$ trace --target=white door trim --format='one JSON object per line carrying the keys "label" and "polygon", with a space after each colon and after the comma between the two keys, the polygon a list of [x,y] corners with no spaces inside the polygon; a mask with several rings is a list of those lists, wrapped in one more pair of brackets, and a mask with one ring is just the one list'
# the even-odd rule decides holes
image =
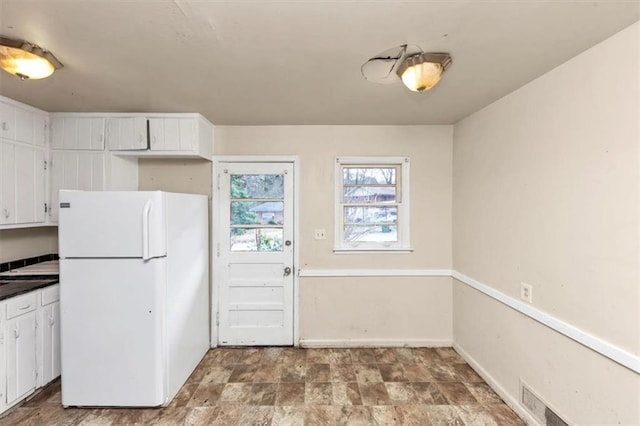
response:
{"label": "white door trim", "polygon": [[220,188],[218,176],[221,163],[233,162],[238,163],[289,163],[293,164],[294,204],[294,216],[293,231],[294,251],[293,255],[294,261],[293,286],[293,340],[296,347],[300,345],[299,320],[299,284],[298,269],[300,264],[299,258],[299,174],[300,160],[298,156],[260,156],[214,155],[212,171],[212,191],[213,197],[211,217],[211,224],[212,228],[211,239],[212,244],[211,251],[211,275],[212,279],[211,290],[211,339],[210,344],[212,348],[217,346],[218,338],[218,327],[217,320],[220,309],[217,296],[220,291],[219,286],[221,279],[216,272],[221,269],[218,264],[217,248],[221,238],[218,232],[220,228],[220,199],[219,194]]}

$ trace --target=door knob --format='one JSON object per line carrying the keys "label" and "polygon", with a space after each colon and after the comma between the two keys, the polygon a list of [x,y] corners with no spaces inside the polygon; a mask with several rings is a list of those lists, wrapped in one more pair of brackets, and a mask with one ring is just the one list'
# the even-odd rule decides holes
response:
{"label": "door knob", "polygon": [[293,270],[289,267],[285,267],[284,270],[284,275],[285,277],[290,275],[292,271]]}
{"label": "door knob", "polygon": [[291,244],[292,244],[290,240],[286,240],[285,243],[286,246],[291,246]]}

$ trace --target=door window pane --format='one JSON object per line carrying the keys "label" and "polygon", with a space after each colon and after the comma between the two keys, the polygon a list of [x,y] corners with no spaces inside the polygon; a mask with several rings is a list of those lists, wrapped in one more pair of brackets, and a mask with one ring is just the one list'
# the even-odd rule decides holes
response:
{"label": "door window pane", "polygon": [[284,199],[284,175],[270,175],[266,174],[256,175],[250,175],[231,175],[231,199],[238,199],[256,198],[261,199]]}
{"label": "door window pane", "polygon": [[243,201],[231,201],[231,225],[279,225],[283,224],[283,220],[284,202],[279,201],[267,202]]}
{"label": "door window pane", "polygon": [[232,228],[230,234],[230,250],[236,252],[248,251],[251,252],[283,252],[283,228]]}

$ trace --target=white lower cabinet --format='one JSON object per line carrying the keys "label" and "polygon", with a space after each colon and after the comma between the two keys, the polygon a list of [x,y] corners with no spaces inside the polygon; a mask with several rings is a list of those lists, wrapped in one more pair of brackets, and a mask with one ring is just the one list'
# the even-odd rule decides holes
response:
{"label": "white lower cabinet", "polygon": [[0,323],[0,413],[25,399],[38,388],[45,385],[60,375],[60,341],[58,284],[39,290],[35,290],[6,300],[0,303],[1,318]]}
{"label": "white lower cabinet", "polygon": [[38,290],[8,300],[6,306],[7,311],[6,336],[6,367],[7,405],[12,405],[36,389],[36,315]]}
{"label": "white lower cabinet", "polygon": [[59,285],[55,285],[42,290],[41,295],[41,306],[38,317],[38,338],[37,359],[38,363],[37,374],[37,386],[43,386],[58,377],[61,371],[60,348],[60,324],[59,301]]}

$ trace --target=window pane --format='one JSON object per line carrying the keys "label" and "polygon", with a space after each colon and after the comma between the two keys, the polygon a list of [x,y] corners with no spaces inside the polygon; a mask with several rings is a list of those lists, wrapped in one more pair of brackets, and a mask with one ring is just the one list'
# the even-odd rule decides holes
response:
{"label": "window pane", "polygon": [[397,223],[397,207],[344,207],[344,224],[351,224],[360,223],[367,224],[374,224]]}
{"label": "window pane", "polygon": [[264,202],[242,201],[231,201],[231,225],[264,225],[268,224],[273,225],[279,225],[283,224],[283,216],[284,202]]}
{"label": "window pane", "polygon": [[395,225],[367,226],[355,225],[345,225],[344,230],[344,242],[397,242],[397,226]]}
{"label": "window pane", "polygon": [[343,167],[343,184],[358,185],[364,184],[368,185],[385,184],[396,184],[396,169],[387,167],[372,168],[368,167]]}
{"label": "window pane", "polygon": [[392,203],[396,201],[396,187],[376,187],[344,186],[344,203],[383,203],[387,202]]}
{"label": "window pane", "polygon": [[284,198],[284,175],[231,175],[231,198]]}
{"label": "window pane", "polygon": [[253,252],[257,251],[264,252],[279,252],[283,251],[283,230],[280,228],[255,228],[249,229],[235,228],[231,230],[230,239],[230,250],[235,252],[242,251],[246,251]]}

